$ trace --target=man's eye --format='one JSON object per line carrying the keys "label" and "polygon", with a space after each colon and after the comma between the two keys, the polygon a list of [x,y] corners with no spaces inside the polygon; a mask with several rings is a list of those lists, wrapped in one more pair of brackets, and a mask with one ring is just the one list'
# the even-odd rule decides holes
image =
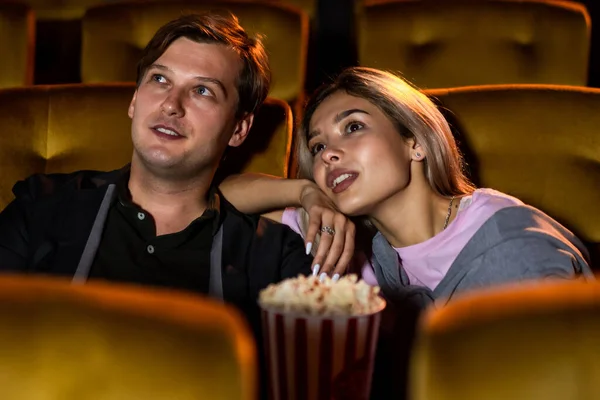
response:
{"label": "man's eye", "polygon": [[160,83],[166,83],[166,78],[163,76],[158,74],[154,74],[153,76],[152,74],[152,80],[157,82]]}
{"label": "man's eye", "polygon": [[201,87],[196,88],[196,93],[202,96],[211,96],[213,95],[211,91],[207,87],[203,86],[199,86]]}

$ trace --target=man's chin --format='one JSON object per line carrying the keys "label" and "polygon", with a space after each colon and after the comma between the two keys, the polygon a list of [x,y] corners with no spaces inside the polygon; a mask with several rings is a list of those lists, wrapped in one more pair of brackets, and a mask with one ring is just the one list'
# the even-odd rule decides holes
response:
{"label": "man's chin", "polygon": [[142,169],[153,176],[158,178],[181,181],[182,180],[195,179],[204,174],[203,171],[207,171],[210,169],[208,165],[203,164],[191,165],[180,158],[170,157],[172,158],[145,156],[140,156],[132,158],[132,168]]}

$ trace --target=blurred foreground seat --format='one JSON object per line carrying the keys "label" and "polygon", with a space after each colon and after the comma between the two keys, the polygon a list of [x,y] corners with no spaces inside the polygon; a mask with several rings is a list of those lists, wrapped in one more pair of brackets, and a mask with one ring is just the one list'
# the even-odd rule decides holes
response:
{"label": "blurred foreground seat", "polygon": [[490,187],[515,196],[547,213],[575,232],[589,247],[596,265],[600,262],[600,214],[597,209],[600,202],[600,137],[598,129],[600,122],[600,89],[547,85],[494,85],[424,91],[442,106],[457,135],[459,145],[465,154],[473,180],[479,187]]}
{"label": "blurred foreground seat", "polygon": [[241,317],[232,308],[195,295],[99,283],[72,285],[69,280],[39,277],[0,276],[0,390],[2,399],[86,400],[157,399],[195,400],[199,399],[248,400],[256,398],[256,355],[252,337]]}
{"label": "blurred foreground seat", "polygon": [[457,400],[474,399],[497,400],[563,400],[567,399],[592,400],[600,398],[600,387],[597,383],[600,376],[600,283],[576,281],[548,282],[491,289],[464,295],[438,310],[432,311],[423,319],[413,353],[410,398],[414,400]]}
{"label": "blurred foreground seat", "polygon": [[[10,128],[10,134],[0,135],[0,211],[13,199],[11,189],[15,182],[35,173],[69,172],[82,169],[103,170],[117,169],[130,162],[132,154],[131,123],[127,111],[136,86],[132,83],[115,84],[63,85],[39,86],[0,90],[0,121]],[[287,177],[292,135],[292,115],[289,105],[283,101],[269,98],[259,111],[246,141],[240,147],[231,149],[222,165],[222,174],[241,172],[257,172]]]}
{"label": "blurred foreground seat", "polygon": [[418,86],[424,88],[443,88],[470,85],[524,83],[539,83],[581,85],[587,85],[590,41],[590,19],[584,5],[572,2],[547,0],[446,0],[442,1],[400,0],[370,0],[357,9],[357,21],[358,53],[360,65],[396,71]]}

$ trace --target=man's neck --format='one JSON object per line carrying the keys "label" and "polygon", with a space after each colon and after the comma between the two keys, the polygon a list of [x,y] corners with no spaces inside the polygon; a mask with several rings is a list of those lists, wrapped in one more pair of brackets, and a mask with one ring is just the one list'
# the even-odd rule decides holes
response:
{"label": "man's neck", "polygon": [[180,180],[175,180],[158,177],[141,167],[132,164],[128,186],[133,202],[151,214],[156,224],[156,235],[159,236],[182,231],[193,221],[202,215],[207,207],[207,200],[211,179],[201,176],[192,179]]}

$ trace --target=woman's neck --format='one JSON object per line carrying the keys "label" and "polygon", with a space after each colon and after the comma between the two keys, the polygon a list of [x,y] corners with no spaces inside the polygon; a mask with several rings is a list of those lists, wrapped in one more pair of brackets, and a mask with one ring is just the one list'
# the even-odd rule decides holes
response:
{"label": "woman's neck", "polygon": [[[371,221],[393,247],[401,248],[421,243],[433,237],[445,229],[445,224],[450,204],[450,199],[436,194],[425,180],[421,182],[411,182],[408,187],[378,205],[370,217]],[[457,208],[452,207],[448,223],[455,217]],[[453,202],[455,206],[459,202]]]}

